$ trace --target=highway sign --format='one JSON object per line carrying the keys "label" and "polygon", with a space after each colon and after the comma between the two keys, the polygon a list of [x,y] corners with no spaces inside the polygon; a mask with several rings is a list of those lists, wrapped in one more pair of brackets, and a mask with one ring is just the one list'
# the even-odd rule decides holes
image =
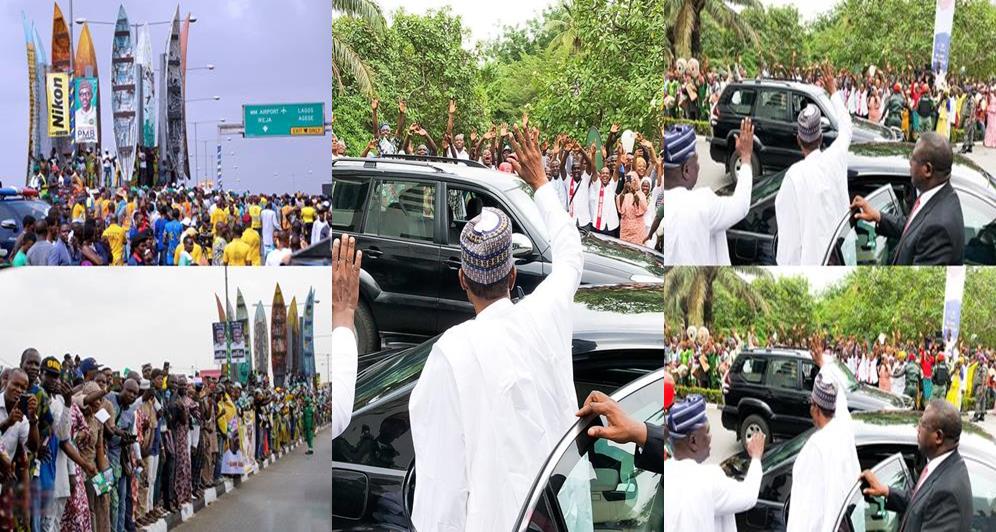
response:
{"label": "highway sign", "polygon": [[281,136],[324,135],[324,103],[313,103],[281,104],[243,105],[244,136],[248,138]]}

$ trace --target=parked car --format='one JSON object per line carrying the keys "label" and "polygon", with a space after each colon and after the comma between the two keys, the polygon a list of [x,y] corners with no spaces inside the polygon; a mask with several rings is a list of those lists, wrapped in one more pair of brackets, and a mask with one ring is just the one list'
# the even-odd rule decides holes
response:
{"label": "parked car", "polygon": [[[498,208],[508,214],[513,224],[513,254],[516,259],[518,289],[528,295],[551,272],[552,254],[544,222],[531,196],[532,190],[518,177],[486,169],[475,162],[438,159],[387,158],[383,159],[340,159],[333,161],[331,195],[331,232],[354,235],[364,255],[360,305],[357,311],[357,331],[361,352],[374,352],[386,341],[418,342],[435,335],[473,316],[473,309],[459,283],[460,255],[459,236],[467,221],[474,218],[485,206]],[[609,237],[582,231],[582,241],[585,253],[582,285],[661,281],[666,270],[662,254]],[[293,255],[292,265],[326,265],[330,263],[329,243],[325,241]]]}
{"label": "parked car", "polygon": [[[414,347],[376,355],[378,361],[366,366],[357,377],[354,411],[349,427],[332,443],[332,529],[338,531],[381,530],[411,530],[410,516],[414,485],[414,451],[410,431],[408,403],[435,339]],[[620,286],[583,287],[578,291],[571,316],[575,328],[573,344],[574,377],[579,403],[594,389],[609,393],[642,376],[661,368],[665,362],[663,301],[658,285],[624,285]],[[663,400],[663,384],[656,393],[657,409]]]}
{"label": "parked car", "polygon": [[[745,443],[754,433],[761,432],[769,442],[794,437],[812,427],[809,411],[809,398],[818,369],[807,350],[775,348],[771,349],[748,349],[737,356],[723,382],[724,403],[721,419],[723,427],[736,433],[738,439]],[[832,360],[847,380],[846,389],[849,410],[856,411],[912,409],[913,403],[910,397],[896,395],[859,382],[845,365],[836,360]]]}
{"label": "parked car", "polygon": [[[907,143],[878,143],[851,146],[848,164],[848,187],[851,198],[858,195],[865,197],[873,206],[885,212],[909,214],[916,199],[916,192],[910,180],[909,160],[914,145]],[[961,202],[965,226],[965,263],[972,265],[996,265],[996,178],[967,158],[956,153],[952,170],[951,182]],[[744,219],[726,232],[731,260],[734,265],[775,265],[778,233],[775,201],[786,171],[756,179],[753,187],[750,211]],[[849,212],[840,216],[834,236],[826,244],[824,265],[888,265],[898,241],[877,234],[872,224],[854,221]],[[733,194],[733,184],[718,190],[721,195]]]}
{"label": "parked car", "polygon": [[[917,425],[921,412],[862,412],[853,415],[856,447],[861,470],[872,469],[883,483],[909,491],[926,462],[917,447]],[[811,429],[793,439],[768,449],[762,459],[763,475],[758,503],[751,509],[736,516],[739,531],[761,531],[784,530],[787,522],[792,484],[792,467],[803,446],[815,430]],[[959,452],[965,460],[972,486],[974,511],[971,531],[996,531],[996,438],[965,421],[959,445]],[[842,507],[826,509],[837,515],[837,525],[832,530],[898,530],[901,516],[884,508],[884,499],[878,498],[867,500],[861,492],[859,482],[854,478],[854,483]],[[750,461],[745,452],[723,461],[722,467],[729,477],[743,479]]]}
{"label": "parked car", "polygon": [[28,188],[0,187],[0,263],[9,262],[13,259],[17,251],[14,247],[17,237],[23,230],[23,218],[29,214],[37,220],[43,219],[48,215],[49,206],[46,202],[40,201],[35,190]]}
{"label": "parked car", "polygon": [[[838,119],[835,115],[830,97],[821,87],[793,81],[762,79],[732,83],[725,88],[709,119],[714,132],[710,141],[710,155],[715,162],[726,165],[728,173],[735,175],[739,160],[735,148],[735,139],[743,119],[749,117],[753,119],[755,134],[755,148],[752,165],[755,178],[765,172],[783,170],[803,158],[797,139],[797,116],[807,105],[813,104],[819,107],[823,116],[822,125],[824,134],[823,145],[827,148],[838,136]],[[852,118],[852,144],[902,140],[902,135],[890,129],[860,118]]]}

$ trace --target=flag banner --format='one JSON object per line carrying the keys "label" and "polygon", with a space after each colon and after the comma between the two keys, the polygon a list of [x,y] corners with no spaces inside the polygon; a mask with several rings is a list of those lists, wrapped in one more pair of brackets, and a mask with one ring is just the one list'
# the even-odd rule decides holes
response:
{"label": "flag banner", "polygon": [[68,73],[49,73],[47,77],[47,89],[49,110],[48,115],[48,136],[53,137],[67,137],[71,133],[69,117],[70,107],[70,92],[69,88],[70,80]]}
{"label": "flag banner", "polygon": [[955,0],[936,0],[935,27],[932,62],[932,70],[943,78],[948,71],[955,4]]}
{"label": "flag banner", "polygon": [[966,270],[965,266],[947,266],[946,280],[944,314],[942,332],[946,352],[950,354],[958,339],[960,324],[960,315],[965,284]]}
{"label": "flag banner", "polygon": [[83,77],[74,79],[75,93],[73,100],[74,123],[75,130],[74,139],[77,144],[97,143],[99,138],[98,123],[98,90],[97,77]]}

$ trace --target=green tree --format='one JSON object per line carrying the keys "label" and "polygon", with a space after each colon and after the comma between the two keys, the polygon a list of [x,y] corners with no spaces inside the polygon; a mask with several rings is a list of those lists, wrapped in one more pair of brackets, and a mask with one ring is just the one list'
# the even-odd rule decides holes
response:
{"label": "green tree", "polygon": [[969,269],[966,275],[966,281],[962,309],[960,337],[971,345],[980,344],[987,346],[996,346],[996,268],[973,267]]}
{"label": "green tree", "polygon": [[[333,78],[340,94],[346,89],[343,80],[344,74],[348,74],[356,83],[360,91],[369,97],[374,97],[373,80],[373,74],[368,66],[352,47],[340,40],[333,28],[332,41],[332,66]],[[345,15],[359,19],[377,31],[382,31],[385,24],[379,5],[373,0],[332,0],[332,9]]]}
{"label": "green tree", "polygon": [[760,277],[767,277],[771,275],[766,269],[755,267],[712,267],[674,267],[665,274],[663,286],[664,310],[669,323],[682,323],[683,328],[693,325],[704,325],[712,331],[714,325],[715,317],[714,311],[717,292],[721,289],[732,297],[744,302],[756,311],[766,311],[768,305],[754,285],[741,275],[750,275]]}
{"label": "green tree", "polygon": [[812,332],[816,300],[807,279],[801,276],[785,277],[761,276],[752,281],[753,288],[766,305],[759,309],[749,301],[734,295],[721,288],[717,292],[715,307],[715,326],[718,331],[734,330],[739,332],[753,330],[762,341],[778,330],[789,330],[799,326],[804,333]]}
{"label": "green tree", "polygon": [[702,37],[703,19],[710,18],[718,25],[729,29],[738,35],[742,41],[757,44],[757,34],[745,18],[739,15],[735,7],[745,8],[750,7],[761,8],[759,0],[664,0],[664,12],[667,20],[672,21],[668,31],[673,53],[677,57],[702,57]]}

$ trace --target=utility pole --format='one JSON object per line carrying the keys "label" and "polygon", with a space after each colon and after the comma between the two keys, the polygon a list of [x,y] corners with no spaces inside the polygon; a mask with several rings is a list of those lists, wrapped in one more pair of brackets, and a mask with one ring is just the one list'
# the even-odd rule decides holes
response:
{"label": "utility pole", "polygon": [[231,329],[232,317],[228,315],[228,312],[231,307],[229,302],[228,281],[228,267],[227,263],[224,267],[225,284],[226,306],[226,319],[225,323],[226,333],[226,360],[228,372],[230,380],[235,381],[235,377],[233,369],[231,347]]}

